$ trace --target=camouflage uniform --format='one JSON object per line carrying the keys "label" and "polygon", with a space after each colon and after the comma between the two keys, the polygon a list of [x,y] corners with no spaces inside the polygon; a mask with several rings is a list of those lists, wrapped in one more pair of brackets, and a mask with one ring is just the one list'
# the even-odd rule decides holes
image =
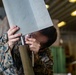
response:
{"label": "camouflage uniform", "polygon": [[36,58],[37,59],[35,63],[34,69],[35,73],[35,75],[52,75],[53,71],[52,72],[53,68],[53,60],[52,59],[50,50],[47,48],[43,50],[44,51],[39,52]]}
{"label": "camouflage uniform", "polygon": [[[17,50],[19,50],[18,47],[19,44],[16,44],[16,45],[10,53],[10,49],[8,48],[8,44],[7,43],[3,41],[3,37],[1,37],[0,40],[0,72],[4,75],[24,75],[23,70],[22,64],[19,51]],[[34,69],[35,75],[52,75],[52,69],[51,71],[53,63],[51,57],[49,50],[50,51],[49,49],[46,49],[42,51],[35,55],[35,64]],[[31,59],[31,56],[30,57]]]}
{"label": "camouflage uniform", "polygon": [[0,37],[0,75],[17,75],[17,72],[15,67],[14,66],[12,56],[9,48],[8,45],[5,40],[4,37]]}
{"label": "camouflage uniform", "polygon": [[[34,69],[35,75],[54,75],[52,74],[53,72],[53,62],[51,54],[51,52],[47,47],[45,50],[41,51],[37,54],[35,54],[35,61],[33,69]],[[21,60],[20,58],[19,60],[20,56],[18,49],[18,46],[17,46],[13,48],[16,48],[14,49],[13,50],[13,55],[15,66],[16,66],[18,71],[18,75],[25,75],[23,73],[22,62],[21,64]],[[31,52],[29,52],[29,55],[31,55]],[[31,59],[31,56],[30,57]]]}

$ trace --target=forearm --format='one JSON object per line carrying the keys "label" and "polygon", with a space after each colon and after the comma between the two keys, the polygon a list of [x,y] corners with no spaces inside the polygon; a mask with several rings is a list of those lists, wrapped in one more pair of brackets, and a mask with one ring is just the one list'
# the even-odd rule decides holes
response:
{"label": "forearm", "polygon": [[0,45],[0,71],[4,71],[5,70],[9,67],[13,65],[13,62],[11,54],[11,50],[9,48],[7,43],[3,45]]}

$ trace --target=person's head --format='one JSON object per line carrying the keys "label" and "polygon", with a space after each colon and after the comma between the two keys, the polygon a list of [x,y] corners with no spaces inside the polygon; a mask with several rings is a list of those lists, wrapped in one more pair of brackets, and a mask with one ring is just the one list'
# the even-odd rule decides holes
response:
{"label": "person's head", "polygon": [[40,42],[41,45],[41,49],[48,47],[54,43],[57,37],[57,33],[55,27],[53,26],[46,28],[36,32],[32,33],[32,35],[36,40]]}

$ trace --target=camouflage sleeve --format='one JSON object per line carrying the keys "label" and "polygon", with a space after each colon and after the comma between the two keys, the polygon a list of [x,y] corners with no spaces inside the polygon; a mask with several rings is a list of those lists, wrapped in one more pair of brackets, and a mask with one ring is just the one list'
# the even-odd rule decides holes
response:
{"label": "camouflage sleeve", "polygon": [[0,38],[0,73],[3,73],[5,75],[17,75],[16,72],[16,70],[13,65],[13,61],[11,53],[11,49],[10,51],[9,47],[7,43],[6,44],[3,42],[1,41],[4,39]]}

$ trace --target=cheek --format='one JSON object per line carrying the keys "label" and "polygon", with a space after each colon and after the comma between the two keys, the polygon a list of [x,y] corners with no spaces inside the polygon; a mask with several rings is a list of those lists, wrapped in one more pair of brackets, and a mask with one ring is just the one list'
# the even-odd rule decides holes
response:
{"label": "cheek", "polygon": [[48,40],[48,38],[44,37],[40,37],[36,39],[41,43],[46,43]]}

